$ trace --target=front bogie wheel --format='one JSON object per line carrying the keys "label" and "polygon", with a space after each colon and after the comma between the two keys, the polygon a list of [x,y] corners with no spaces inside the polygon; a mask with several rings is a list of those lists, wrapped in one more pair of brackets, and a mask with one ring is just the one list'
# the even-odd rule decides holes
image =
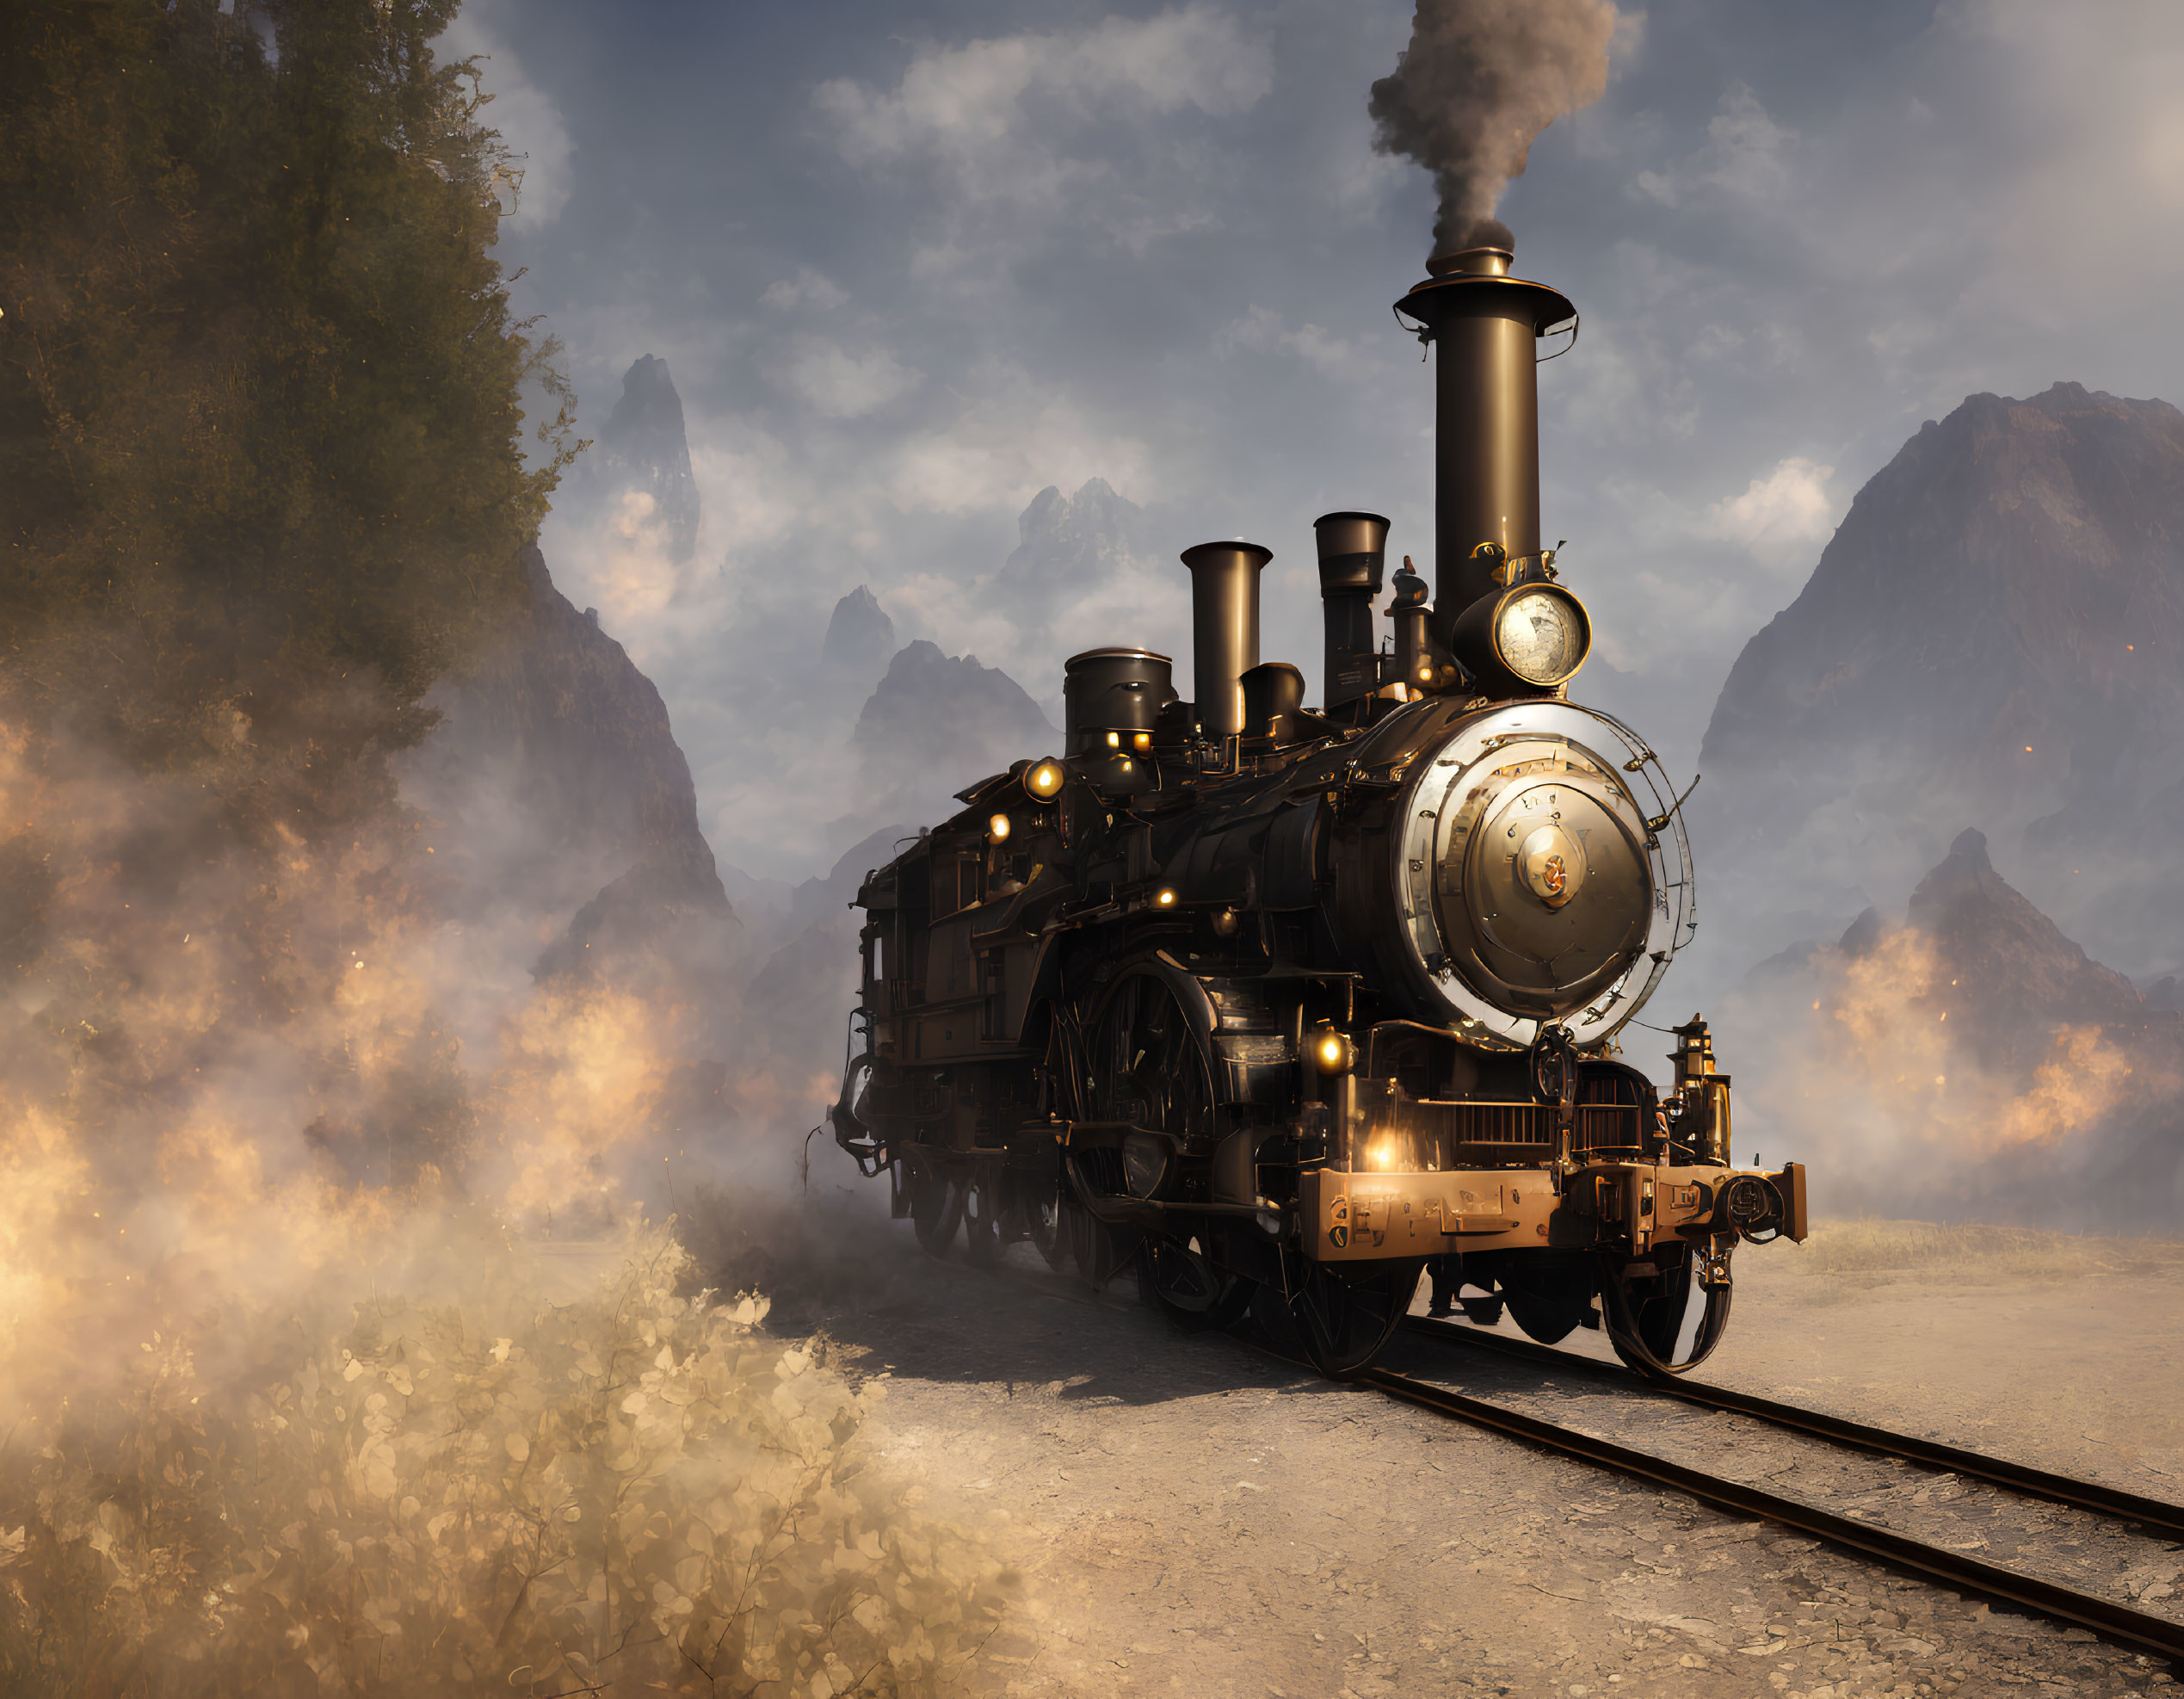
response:
{"label": "front bogie wheel", "polygon": [[1255,1283],[1213,1263],[1199,1239],[1148,1233],[1140,1245],[1138,1275],[1141,1296],[1187,1331],[1194,1331],[1226,1328],[1240,1319],[1250,1305]]}
{"label": "front bogie wheel", "polygon": [[1410,1309],[1424,1263],[1418,1260],[1330,1265],[1297,1257],[1284,1269],[1286,1292],[1262,1285],[1253,1304],[1253,1315],[1280,1345],[1299,1351],[1321,1374],[1334,1379],[1356,1374],[1373,1362]]}

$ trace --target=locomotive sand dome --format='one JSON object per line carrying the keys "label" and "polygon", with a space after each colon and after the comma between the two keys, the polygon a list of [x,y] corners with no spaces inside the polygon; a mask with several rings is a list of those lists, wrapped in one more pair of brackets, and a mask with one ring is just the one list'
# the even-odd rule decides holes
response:
{"label": "locomotive sand dome", "polygon": [[[1348,510],[1316,522],[1325,635],[1323,704],[1308,709],[1297,668],[1260,658],[1259,580],[1271,551],[1234,540],[1192,547],[1194,701],[1178,699],[1169,657],[1126,645],[1086,651],[1066,664],[1066,744],[958,793],[965,806],[864,880],[860,1050],[831,1115],[836,1136],[937,1255],[962,1234],[979,1263],[1019,1238],[1100,1282],[1130,1266],[1147,1294],[1190,1326],[1255,1315],[1335,1374],[1371,1361],[1431,1271],[1435,1310],[1514,1319],[1544,1342],[1592,1325],[1648,1373],[1689,1368],[1722,1337],[1737,1245],[1805,1234],[1805,1173],[1731,1167],[1729,1085],[1700,1017],[1678,1029],[1668,1098],[1615,1046],[1695,924],[1693,870],[1674,788],[1650,747],[1617,720],[1567,700],[1591,642],[1590,619],[1539,540],[1536,368],[1539,341],[1577,323],[1563,295],[1510,275],[1507,249],[1441,255],[1396,307],[1436,353],[1436,581],[1433,597],[1407,562],[1386,586],[1386,519]],[[1705,1299],[1688,1346],[1679,1350],[1694,1285]],[[1380,643],[1374,604],[1387,587],[1391,642]]]}

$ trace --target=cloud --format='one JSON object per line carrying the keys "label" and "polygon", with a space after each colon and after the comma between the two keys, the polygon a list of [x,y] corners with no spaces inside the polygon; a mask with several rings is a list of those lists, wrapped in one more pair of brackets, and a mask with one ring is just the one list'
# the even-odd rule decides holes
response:
{"label": "cloud", "polygon": [[881,347],[856,351],[830,337],[801,335],[792,342],[777,380],[825,418],[842,420],[859,418],[873,413],[914,389],[923,375]]}
{"label": "cloud", "polygon": [[[888,457],[887,496],[897,506],[909,512],[959,513],[981,509],[1001,509],[1013,515],[1049,483],[1073,489],[1092,477],[1101,477],[1140,500],[1159,489],[1156,457],[1144,438],[1114,429],[1093,417],[1071,393],[1041,383],[1033,373],[1009,362],[998,362],[967,374],[966,398],[953,417],[897,446]],[[953,576],[968,576],[959,565]]]}
{"label": "cloud", "polygon": [[[891,90],[844,77],[822,82],[811,94],[811,112],[847,164],[870,175],[922,172],[932,184],[953,226],[990,228],[996,219],[1073,220],[1095,225],[1139,252],[1160,235],[1200,227],[1214,215],[1208,209],[1146,209],[1142,162],[1133,160],[1128,127],[1182,114],[1231,119],[1255,107],[1273,89],[1274,59],[1270,46],[1226,13],[1200,3],[1140,20],[1111,16],[1086,29],[1009,35],[919,50]],[[945,239],[930,245],[944,255],[953,245]]]}
{"label": "cloud", "polygon": [[760,298],[763,306],[788,310],[809,306],[824,312],[838,309],[848,301],[848,293],[824,275],[808,267],[801,267],[793,279],[781,279],[768,286]]}
{"label": "cloud", "polygon": [[1058,119],[1103,109],[1126,115],[1172,114],[1190,106],[1211,115],[1227,115],[1250,108],[1272,88],[1272,56],[1265,43],[1247,38],[1235,20],[1206,6],[1194,5],[1139,22],[1111,16],[1089,30],[1046,34],[1027,34],[920,52],[893,90],[884,94],[848,78],[824,82],[813,92],[813,107],[836,126],[841,151],[852,163],[870,167],[922,155],[946,159],[966,176],[986,176],[991,183],[1036,184],[1038,174],[1024,175],[1023,143],[1041,152]]}
{"label": "cloud", "polygon": [[1709,122],[1706,142],[1678,167],[1665,170],[1640,170],[1632,180],[1638,192],[1672,209],[1708,189],[1739,204],[1781,207],[1792,183],[1792,157],[1798,137],[1774,121],[1749,86],[1737,83],[1724,93],[1719,109]]}
{"label": "cloud", "polygon": [[1225,356],[1241,351],[1276,353],[1293,358],[1323,378],[1350,381],[1380,370],[1385,362],[1353,339],[1334,335],[1315,323],[1305,323],[1291,331],[1280,313],[1254,303],[1244,315],[1222,329],[1214,340],[1215,351]]}
{"label": "cloud", "polygon": [[1801,456],[1783,458],[1768,473],[1753,479],[1743,493],[1710,504],[1702,529],[1710,536],[1737,545],[1768,564],[1809,564],[1817,557],[1815,547],[1832,534],[1842,503],[1831,486],[1835,468]]}

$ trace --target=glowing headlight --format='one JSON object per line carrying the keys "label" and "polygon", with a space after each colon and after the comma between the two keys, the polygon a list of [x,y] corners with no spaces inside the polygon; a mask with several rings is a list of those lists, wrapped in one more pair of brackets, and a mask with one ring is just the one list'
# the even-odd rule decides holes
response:
{"label": "glowing headlight", "polygon": [[1154,899],[1155,905],[1163,909],[1172,908],[1176,900],[1176,894],[1172,888],[1162,888],[1157,893]]}
{"label": "glowing headlight", "polygon": [[1348,1072],[1354,1066],[1355,1050],[1352,1041],[1344,1034],[1330,1029],[1315,1035],[1310,1047],[1313,1060],[1320,1072],[1330,1077]]}
{"label": "glowing headlight", "polygon": [[1151,749],[1152,738],[1151,733],[1147,732],[1139,732],[1133,734],[1132,745],[1137,751],[1143,751]]}
{"label": "glowing headlight", "polygon": [[1005,841],[1010,834],[1013,824],[1006,813],[996,813],[991,817],[989,822],[989,834],[991,841],[997,843]]}
{"label": "glowing headlight", "polygon": [[1560,684],[1576,672],[1586,658],[1590,641],[1589,622],[1581,603],[1565,590],[1547,583],[1519,586],[1502,598],[1493,615],[1492,638],[1496,657],[1515,678],[1538,688]]}
{"label": "glowing headlight", "polygon": [[1066,775],[1059,763],[1050,758],[1037,762],[1025,775],[1024,784],[1032,795],[1042,800],[1052,798],[1062,788]]}

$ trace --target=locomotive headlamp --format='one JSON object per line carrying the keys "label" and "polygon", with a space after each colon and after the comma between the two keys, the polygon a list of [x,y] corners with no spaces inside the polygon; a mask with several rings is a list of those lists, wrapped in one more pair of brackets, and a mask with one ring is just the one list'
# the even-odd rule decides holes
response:
{"label": "locomotive headlamp", "polygon": [[1132,742],[1133,748],[1140,751],[1149,751],[1152,744],[1152,734],[1148,732],[1139,732],[1133,734]]}
{"label": "locomotive headlamp", "polygon": [[1160,909],[1169,909],[1175,905],[1176,899],[1176,893],[1171,888],[1163,887],[1157,891],[1154,899],[1154,905]]}
{"label": "locomotive headlamp", "polygon": [[1532,582],[1482,597],[1458,617],[1451,646],[1465,665],[1485,683],[1516,693],[1552,689],[1566,682],[1584,664],[1591,642],[1589,619],[1578,599],[1558,583]]}
{"label": "locomotive headlamp", "polygon": [[996,813],[990,818],[989,823],[989,835],[991,841],[996,843],[1003,842],[1009,837],[1012,828],[1012,822],[1006,813]]}
{"label": "locomotive headlamp", "polygon": [[1337,1076],[1349,1072],[1355,1063],[1355,1047],[1347,1035],[1327,1028],[1315,1035],[1311,1045],[1311,1054],[1317,1069],[1323,1075]]}
{"label": "locomotive headlamp", "polygon": [[1590,640],[1589,622],[1577,598],[1555,584],[1524,584],[1501,599],[1495,613],[1491,633],[1496,658],[1521,682],[1545,688],[1561,683],[1576,671],[1586,658]]}
{"label": "locomotive headlamp", "polygon": [[1037,762],[1025,775],[1024,784],[1031,794],[1042,800],[1052,798],[1063,788],[1065,774],[1060,763],[1050,758]]}

